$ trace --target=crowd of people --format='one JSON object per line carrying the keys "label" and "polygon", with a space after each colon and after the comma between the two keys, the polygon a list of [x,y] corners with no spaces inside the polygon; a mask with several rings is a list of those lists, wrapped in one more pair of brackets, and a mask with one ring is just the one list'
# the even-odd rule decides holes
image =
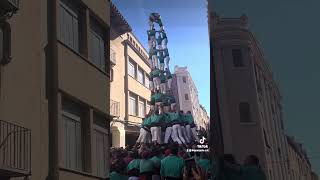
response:
{"label": "crowd of people", "polygon": [[210,167],[212,163],[207,152],[200,153],[186,152],[185,149],[177,144],[172,144],[168,145],[155,145],[147,146],[141,145],[130,148],[120,148],[112,149],[111,154],[111,165],[110,180],[163,180],[161,179],[170,180],[182,179],[184,180],[195,179],[199,180],[206,179],[210,176]]}
{"label": "crowd of people", "polygon": [[[249,155],[244,161],[242,165],[237,163],[233,155],[229,154],[226,154],[216,158],[210,158],[209,152],[186,152],[184,148],[176,143],[174,144],[145,146],[141,145],[132,147],[120,148],[115,148],[111,150],[111,158],[110,165],[111,169],[110,174],[110,180],[210,180],[266,180],[266,177],[262,169],[259,164],[259,159],[253,155]],[[188,148],[195,148],[190,144]]]}

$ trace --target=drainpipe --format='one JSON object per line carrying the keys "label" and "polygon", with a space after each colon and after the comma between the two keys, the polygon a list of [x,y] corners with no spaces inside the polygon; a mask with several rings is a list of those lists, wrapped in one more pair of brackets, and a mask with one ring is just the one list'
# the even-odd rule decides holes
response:
{"label": "drainpipe", "polygon": [[47,0],[47,33],[48,43],[46,49],[46,90],[48,102],[49,138],[49,169],[48,180],[59,180],[59,158],[58,123],[59,118],[58,115],[58,58],[57,35],[57,16],[58,0]]}

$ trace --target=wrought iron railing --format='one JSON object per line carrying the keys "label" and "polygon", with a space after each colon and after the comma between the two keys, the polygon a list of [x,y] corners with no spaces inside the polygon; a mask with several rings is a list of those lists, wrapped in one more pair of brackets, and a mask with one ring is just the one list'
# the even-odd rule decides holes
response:
{"label": "wrought iron railing", "polygon": [[111,99],[110,108],[110,113],[112,116],[119,117],[120,115],[120,102],[119,102],[112,100]]}
{"label": "wrought iron railing", "polygon": [[5,173],[9,176],[26,176],[31,174],[31,130],[5,121],[0,120],[0,171],[2,174]]}

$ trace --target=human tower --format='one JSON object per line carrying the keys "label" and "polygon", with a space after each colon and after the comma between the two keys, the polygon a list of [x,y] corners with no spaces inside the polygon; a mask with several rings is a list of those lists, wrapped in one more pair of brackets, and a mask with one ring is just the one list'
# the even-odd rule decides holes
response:
{"label": "human tower", "polygon": [[[187,145],[199,140],[199,139],[196,133],[196,126],[192,115],[190,111],[185,113],[183,111],[179,111],[176,106],[176,101],[173,95],[172,86],[171,86],[173,77],[170,71],[169,65],[170,59],[169,52],[167,46],[168,40],[167,35],[161,20],[161,16],[157,13],[151,13],[149,17],[149,29],[147,32],[148,36],[149,58],[151,66],[150,78],[149,81],[151,93],[151,106],[150,111],[143,120],[140,130],[140,134],[137,140],[138,144],[160,144],[176,143],[182,145]],[[158,24],[159,30],[155,30],[155,24]]]}

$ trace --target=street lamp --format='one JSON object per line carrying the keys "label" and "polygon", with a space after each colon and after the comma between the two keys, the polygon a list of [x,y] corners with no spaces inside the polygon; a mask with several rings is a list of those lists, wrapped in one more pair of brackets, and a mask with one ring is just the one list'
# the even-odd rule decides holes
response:
{"label": "street lamp", "polygon": [[0,20],[4,19],[11,18],[13,14],[15,14],[19,8],[20,0],[1,0],[0,3]]}

